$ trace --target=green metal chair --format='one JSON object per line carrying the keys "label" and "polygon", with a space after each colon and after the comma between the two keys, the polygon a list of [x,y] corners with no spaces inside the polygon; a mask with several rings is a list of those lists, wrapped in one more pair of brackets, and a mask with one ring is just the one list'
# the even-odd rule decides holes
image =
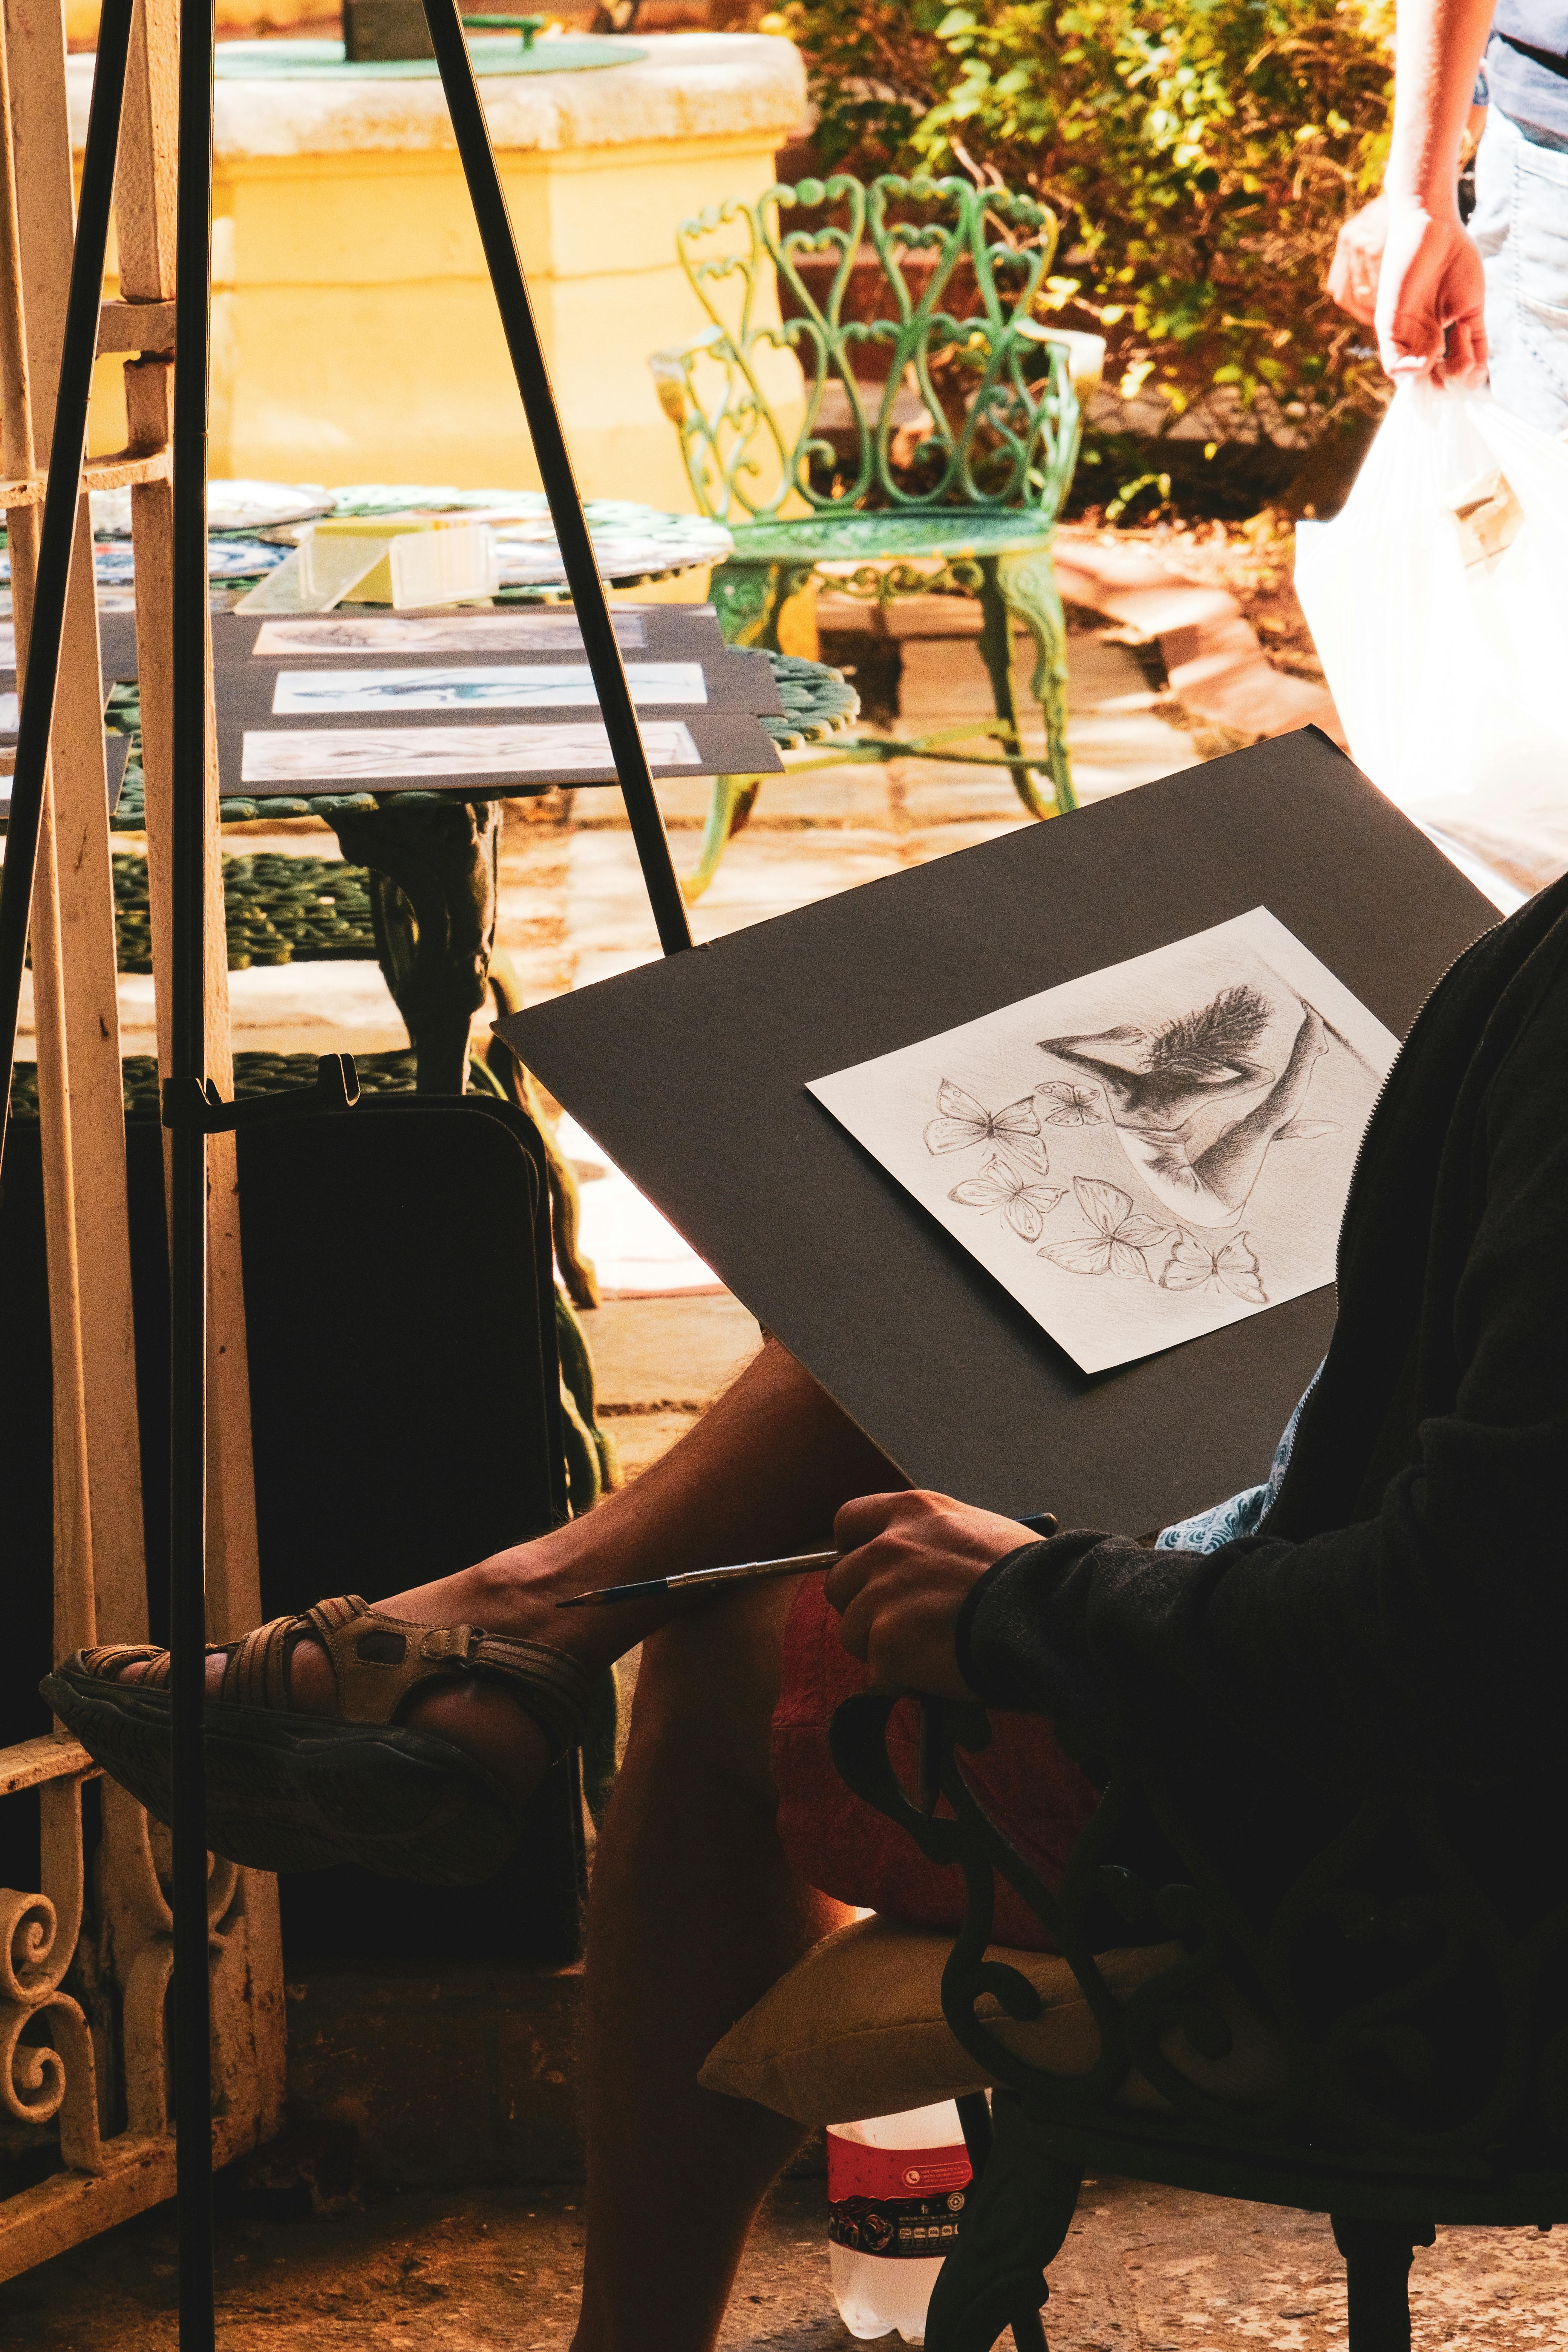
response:
{"label": "green metal chair", "polygon": [[[697,506],[733,532],[735,553],[715,574],[711,593],[728,641],[778,651],[782,611],[832,567],[836,585],[885,604],[900,595],[958,588],[978,597],[984,616],[979,646],[992,682],[996,719],[900,741],[867,739],[797,765],[836,765],[909,754],[974,761],[945,747],[984,734],[1001,740],[1017,793],[1040,818],[1076,807],[1066,746],[1066,628],[1050,553],[1054,526],[1078,457],[1080,391],[1099,381],[1101,340],[1049,329],[1035,318],[1058,240],[1055,215],[1029,198],[954,179],[837,176],[770,188],[754,205],[731,199],[681,224],[679,261],[712,323],[692,341],[650,358],[662,404],[677,428]],[[719,777],[690,898],[706,888],[727,841],[750,815],[760,778]],[[1010,660],[1013,622],[1026,628],[1037,652],[1031,688],[1045,716],[1046,758],[1025,758]],[[784,354],[797,361],[805,400],[798,426],[780,418],[796,396]],[[784,226],[796,207],[811,215],[805,226]]]}

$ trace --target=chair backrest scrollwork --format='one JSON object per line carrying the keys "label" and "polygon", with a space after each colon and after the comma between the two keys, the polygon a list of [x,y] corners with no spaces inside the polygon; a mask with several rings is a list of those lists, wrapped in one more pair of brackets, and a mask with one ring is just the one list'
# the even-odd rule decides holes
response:
{"label": "chair backrest scrollwork", "polygon": [[[984,1708],[924,1698],[925,1796],[905,1791],[887,1754],[886,1731],[896,1696],[864,1693],[839,1707],[831,1730],[836,1764],[855,1791],[901,1825],[932,1860],[963,1869],[968,1906],[943,1979],[943,2008],[953,2034],[985,2070],[1048,2121],[1300,2162],[1338,2161],[1436,2179],[1561,2178],[1568,2168],[1568,1911],[1561,1874],[1483,1830],[1518,1818],[1518,1794],[1458,1781],[1447,1790],[1420,1775],[1373,1790],[1304,1862],[1279,1856],[1278,1884],[1260,1895],[1258,1874],[1218,1864],[1169,1797],[1169,1775],[1124,1757],[1053,1895],[977,1800],[960,1759],[990,1742]],[[1015,1887],[1070,1966],[1100,2033],[1099,2055],[1087,2073],[1063,2074],[1032,2063],[996,2016],[1026,2023],[1040,2012],[1039,1996],[1016,1969],[990,1956],[994,1872]],[[1137,1944],[1170,1946],[1172,1957],[1130,1990],[1112,1994],[1096,1955]]]}
{"label": "chair backrest scrollwork", "polygon": [[[963,180],[837,175],[771,188],[752,205],[731,199],[683,222],[677,239],[680,263],[711,323],[695,341],[655,353],[650,362],[662,403],[679,433],[688,474],[701,511],[729,524],[877,508],[914,513],[954,506],[1030,512],[1050,526],[1076,463],[1080,423],[1069,342],[1037,318],[1058,236],[1055,215],[1030,198]],[[794,354],[805,390],[803,421],[788,428],[778,415],[778,353]],[[787,225],[796,208],[813,215],[807,226]]]}

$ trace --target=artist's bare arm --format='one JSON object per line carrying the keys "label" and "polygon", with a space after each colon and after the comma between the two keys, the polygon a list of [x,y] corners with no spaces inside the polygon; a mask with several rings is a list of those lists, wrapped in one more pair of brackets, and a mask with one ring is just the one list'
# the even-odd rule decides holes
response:
{"label": "artist's bare arm", "polygon": [[1490,26],[1493,0],[1398,0],[1394,121],[1384,194],[1342,228],[1328,281],[1334,300],[1365,323],[1375,323],[1384,367],[1394,378],[1427,373],[1436,383],[1479,383],[1485,376],[1484,284],[1480,257],[1458,218],[1458,181],[1462,142],[1479,110],[1471,107],[1476,77]]}
{"label": "artist's bare arm", "polygon": [[1035,1531],[1012,1520],[923,1489],[858,1497],[837,1511],[834,1537],[844,1554],[826,1580],[826,1596],[841,1615],[844,1648],[867,1664],[875,1685],[960,1697],[973,1696],[959,1670],[955,1643],[957,1621],[972,1587],[992,1564],[1035,1538]]}

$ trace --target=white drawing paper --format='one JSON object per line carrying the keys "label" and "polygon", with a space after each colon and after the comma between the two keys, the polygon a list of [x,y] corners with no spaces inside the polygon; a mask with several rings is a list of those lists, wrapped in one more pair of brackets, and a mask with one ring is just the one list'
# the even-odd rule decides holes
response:
{"label": "white drawing paper", "polygon": [[[277,716],[482,709],[576,707],[597,704],[598,695],[586,662],[413,669],[281,670],[276,679],[271,709]],[[625,669],[634,703],[644,706],[706,706],[708,697],[701,665],[694,661],[629,662]]]}
{"label": "white drawing paper", "polygon": [[16,734],[19,729],[19,694],[14,690],[0,692],[0,734]]}
{"label": "white drawing paper", "polygon": [[[613,765],[605,729],[597,721],[533,725],[252,730],[244,735],[241,780],[246,783],[411,782],[421,778],[464,774],[487,775],[601,769]],[[650,766],[697,766],[699,754],[689,730],[679,721],[652,721],[642,726],[642,737]]]}
{"label": "white drawing paper", "polygon": [[1217,1328],[1333,1281],[1340,1222],[1363,1129],[1398,1047],[1394,1035],[1273,916],[1262,909],[1039,993],[920,1043],[812,1082],[809,1090],[1088,1372],[1102,1371]]}
{"label": "white drawing paper", "polygon": [[[573,612],[517,612],[421,618],[392,615],[349,616],[338,614],[267,622],[259,630],[251,653],[261,657],[355,651],[406,655],[449,652],[582,651],[582,635]],[[612,614],[616,642],[625,650],[647,645],[646,621],[641,612],[620,610]]]}

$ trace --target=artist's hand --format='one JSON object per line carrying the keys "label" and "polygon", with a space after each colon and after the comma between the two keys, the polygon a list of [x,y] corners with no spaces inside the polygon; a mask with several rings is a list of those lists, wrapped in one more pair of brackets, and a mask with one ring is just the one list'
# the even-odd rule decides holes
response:
{"label": "artist's hand", "polygon": [[922,1690],[951,1697],[974,1696],[959,1672],[954,1639],[959,1614],[973,1584],[994,1562],[1037,1538],[1021,1524],[928,1491],[910,1490],[855,1499],[839,1509],[834,1537],[845,1555],[826,1577],[826,1598],[842,1616],[841,1638],[846,1650],[867,1664],[876,1685]]}

